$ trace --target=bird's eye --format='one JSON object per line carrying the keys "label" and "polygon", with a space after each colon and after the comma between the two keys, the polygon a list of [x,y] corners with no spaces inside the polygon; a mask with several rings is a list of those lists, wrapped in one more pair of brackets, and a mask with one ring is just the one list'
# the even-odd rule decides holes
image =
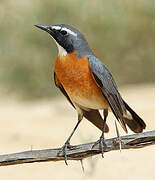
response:
{"label": "bird's eye", "polygon": [[67,31],[63,30],[59,32],[64,36],[67,35]]}

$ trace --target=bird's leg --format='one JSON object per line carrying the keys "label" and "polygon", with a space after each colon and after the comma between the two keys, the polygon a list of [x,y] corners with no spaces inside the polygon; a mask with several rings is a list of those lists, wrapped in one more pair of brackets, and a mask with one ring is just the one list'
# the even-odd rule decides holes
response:
{"label": "bird's leg", "polygon": [[104,114],[104,118],[103,127],[102,133],[98,141],[94,143],[96,144],[93,145],[93,147],[98,144],[99,144],[99,148],[100,148],[102,154],[102,158],[104,158],[104,152],[103,145],[105,145],[104,138],[104,134],[106,125],[106,121],[108,114],[108,109],[104,109],[103,116]]}
{"label": "bird's leg", "polygon": [[63,152],[65,163],[67,165],[68,165],[67,160],[67,152],[66,154],[67,148],[71,147],[70,142],[71,138],[73,135],[75,131],[80,123],[82,119],[78,114],[78,121],[76,125],[72,131],[70,135],[63,146],[62,147],[58,154],[61,154],[59,153]]}
{"label": "bird's leg", "polygon": [[105,144],[104,139],[104,134],[106,125],[106,121],[108,114],[108,109],[104,109],[103,115],[104,113],[104,119],[103,128],[101,136],[99,140],[99,143],[102,155],[102,158],[104,158],[104,152],[103,145]]}

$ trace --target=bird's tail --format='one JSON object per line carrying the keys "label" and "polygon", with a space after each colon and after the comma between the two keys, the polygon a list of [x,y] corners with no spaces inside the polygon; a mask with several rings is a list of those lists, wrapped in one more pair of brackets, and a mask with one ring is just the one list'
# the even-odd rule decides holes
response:
{"label": "bird's tail", "polygon": [[[83,109],[82,109],[84,117],[92,123],[98,128],[102,131],[103,130],[103,126],[104,122],[103,124],[104,121],[101,116],[98,110],[91,110],[87,111]],[[107,124],[105,124],[105,131],[103,132],[108,133],[109,132],[109,128]]]}
{"label": "bird's tail", "polygon": [[125,123],[126,123],[131,130],[136,133],[139,133],[143,131],[144,128],[145,130],[146,125],[144,121],[133,111],[127,103],[123,100],[125,107],[127,111],[127,113],[125,117],[124,118]]}

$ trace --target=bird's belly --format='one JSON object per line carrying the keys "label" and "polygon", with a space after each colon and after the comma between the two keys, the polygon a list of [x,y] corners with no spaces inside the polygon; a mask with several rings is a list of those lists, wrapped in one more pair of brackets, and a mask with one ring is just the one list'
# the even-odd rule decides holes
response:
{"label": "bird's belly", "polygon": [[108,108],[107,102],[106,102],[104,98],[103,100],[103,97],[98,98],[100,97],[98,96],[99,97],[95,96],[91,96],[91,94],[88,98],[84,97],[82,97],[77,95],[75,96],[71,96],[72,101],[80,107],[91,109],[103,109]]}
{"label": "bird's belly", "polygon": [[81,106],[87,108],[96,109],[100,109],[109,108],[108,104],[106,100],[102,94],[101,90],[97,84],[93,76],[90,68],[89,67],[88,61],[86,58],[77,60],[72,58],[72,59],[67,58],[64,60],[57,59],[55,67],[55,71],[58,78],[61,83],[72,101],[77,104]]}
{"label": "bird's belly", "polygon": [[[73,102],[78,105],[82,107],[93,109],[104,109],[109,107],[108,104],[101,91],[94,80],[90,78],[88,82],[86,81],[81,81],[84,83],[80,83],[80,84],[81,85],[76,85],[72,86],[75,88],[67,88],[66,86],[66,90],[70,97]],[[78,82],[74,84],[79,84],[79,83]]]}

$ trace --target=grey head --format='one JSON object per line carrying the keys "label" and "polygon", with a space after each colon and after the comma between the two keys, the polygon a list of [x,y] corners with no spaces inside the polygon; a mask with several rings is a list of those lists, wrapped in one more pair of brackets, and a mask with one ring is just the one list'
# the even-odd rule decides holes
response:
{"label": "grey head", "polygon": [[89,47],[87,42],[83,35],[76,29],[75,28],[68,25],[63,24],[59,24],[50,26],[46,26],[42,25],[38,24],[40,25],[34,25],[37,27],[49,33],[56,42],[56,43],[58,47],[60,57],[61,56],[65,56],[68,52],[69,54],[71,53],[75,51],[76,51],[78,59],[79,58],[81,58],[87,55],[93,54]]}

